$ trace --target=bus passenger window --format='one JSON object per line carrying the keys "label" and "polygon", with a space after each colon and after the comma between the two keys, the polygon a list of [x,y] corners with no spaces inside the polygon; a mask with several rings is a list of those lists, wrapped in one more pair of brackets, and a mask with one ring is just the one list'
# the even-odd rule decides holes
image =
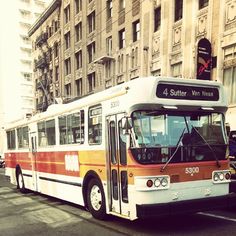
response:
{"label": "bus passenger window", "polygon": [[59,117],[59,126],[60,140],[60,144],[73,144],[78,143],[83,144],[84,142],[84,111],[82,110],[79,112],[75,113],[64,116]]}
{"label": "bus passenger window", "polygon": [[38,145],[42,147],[43,146],[47,146],[47,141],[45,127],[45,123],[44,121],[39,123],[38,124]]}
{"label": "bus passenger window", "polygon": [[97,106],[94,106],[89,108],[88,119],[88,140],[89,144],[101,144],[102,140],[102,109],[101,105]]}
{"label": "bus passenger window", "polygon": [[29,146],[28,128],[28,126],[24,127],[21,127],[17,129],[18,146],[20,148],[28,148]]}
{"label": "bus passenger window", "polygon": [[9,150],[17,148],[16,147],[16,142],[15,144],[16,139],[15,134],[15,130],[10,130],[8,131],[7,132],[7,146]]}
{"label": "bus passenger window", "polygon": [[38,145],[40,146],[55,145],[55,120],[53,119],[54,120],[49,120],[45,122],[45,121],[38,123]]}
{"label": "bus passenger window", "polygon": [[55,121],[54,119],[52,120],[46,121],[46,133],[48,145],[55,145]]}
{"label": "bus passenger window", "polygon": [[66,141],[66,116],[62,116],[60,117],[59,118],[59,126],[60,140],[60,144],[64,144],[68,143]]}

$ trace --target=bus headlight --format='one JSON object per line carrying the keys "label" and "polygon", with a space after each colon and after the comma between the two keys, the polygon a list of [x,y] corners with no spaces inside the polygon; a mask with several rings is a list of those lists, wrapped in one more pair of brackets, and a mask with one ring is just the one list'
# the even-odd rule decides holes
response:
{"label": "bus headlight", "polygon": [[168,179],[167,178],[163,178],[161,181],[161,185],[165,188],[168,184]]}
{"label": "bus headlight", "polygon": [[215,173],[213,177],[213,179],[215,182],[219,180],[219,176],[218,173]]}
{"label": "bus headlight", "polygon": [[212,177],[213,183],[221,183],[230,182],[230,171],[228,170],[222,170],[220,171],[213,171],[212,173]]}
{"label": "bus headlight", "polygon": [[160,179],[157,178],[154,183],[155,187],[159,187],[161,184],[161,183]]}

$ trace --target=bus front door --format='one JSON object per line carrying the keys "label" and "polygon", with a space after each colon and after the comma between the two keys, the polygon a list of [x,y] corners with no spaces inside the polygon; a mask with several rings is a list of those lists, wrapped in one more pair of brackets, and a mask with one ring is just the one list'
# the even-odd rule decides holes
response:
{"label": "bus front door", "polygon": [[32,190],[37,191],[38,191],[38,183],[37,166],[36,160],[37,156],[37,139],[36,132],[30,132],[30,153],[29,151],[31,161],[32,173]]}
{"label": "bus front door", "polygon": [[111,212],[127,217],[129,216],[128,201],[128,187],[127,164],[126,139],[126,135],[124,135],[121,124],[121,120],[124,116],[124,114],[118,114],[107,117],[107,129],[108,133],[107,137],[108,153],[108,183],[109,207]]}

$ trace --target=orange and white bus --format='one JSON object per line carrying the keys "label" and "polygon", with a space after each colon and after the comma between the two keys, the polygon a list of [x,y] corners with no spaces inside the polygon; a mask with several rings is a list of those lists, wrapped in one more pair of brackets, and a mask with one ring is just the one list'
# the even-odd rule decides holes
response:
{"label": "orange and white bus", "polygon": [[230,177],[229,164],[226,158],[227,140],[224,121],[224,114],[228,108],[222,84],[211,81],[201,81],[176,78],[146,77],[133,80],[67,104],[59,104],[50,106],[47,111],[36,115],[30,118],[9,124],[6,128],[6,175],[10,177],[11,183],[16,184],[20,191],[24,192],[28,189],[81,205],[87,208],[95,218],[101,219],[110,214],[133,220],[138,218],[186,212],[193,212],[225,207],[235,201],[235,195],[229,192]]}

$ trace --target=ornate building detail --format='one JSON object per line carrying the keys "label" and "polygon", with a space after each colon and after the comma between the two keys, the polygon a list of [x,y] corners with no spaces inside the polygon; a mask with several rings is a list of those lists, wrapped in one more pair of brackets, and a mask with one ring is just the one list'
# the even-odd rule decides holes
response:
{"label": "ornate building detail", "polygon": [[96,67],[94,63],[90,63],[89,65],[88,63],[88,74],[95,72]]}
{"label": "ornate building detail", "polygon": [[67,84],[71,83],[71,74],[70,74],[66,76],[65,77],[65,84]]}
{"label": "ornate building detail", "polygon": [[105,83],[105,88],[113,87],[112,86],[112,79],[108,79],[110,80],[106,80]]}
{"label": "ornate building detail", "polygon": [[82,15],[80,11],[75,17],[75,24],[77,24],[82,21]]}
{"label": "ornate building detail", "polygon": [[88,4],[87,13],[89,14],[93,11],[95,10],[95,1],[90,1],[92,2]]}
{"label": "ornate building detail", "polygon": [[125,10],[121,10],[118,15],[118,24],[120,25],[124,23],[125,21]]}
{"label": "ornate building detail", "polygon": [[130,79],[133,79],[139,77],[140,70],[138,69],[140,68],[136,68],[132,70],[130,70]]}
{"label": "ornate building detail", "polygon": [[135,16],[139,14],[140,12],[140,0],[132,0],[132,16]]}
{"label": "ornate building detail", "polygon": [[235,0],[233,1],[229,1],[226,5],[226,10],[225,25],[225,29],[228,30],[229,30],[236,27],[236,2]]}
{"label": "ornate building detail", "polygon": [[106,23],[106,32],[109,33],[112,29],[112,18],[110,18]]}
{"label": "ornate building detail", "polygon": [[75,79],[83,78],[82,77],[82,68],[81,68],[77,70],[76,69],[75,75]]}
{"label": "ornate building detail", "polygon": [[199,18],[198,16],[197,27],[197,34],[198,36],[203,35],[206,33],[207,29],[207,14],[203,15],[202,14]]}
{"label": "ornate building detail", "polygon": [[160,55],[160,35],[158,34],[157,36],[153,37],[153,43],[152,54],[152,58],[154,59],[159,57]]}
{"label": "ornate building detail", "polygon": [[179,24],[174,25],[173,30],[173,44],[172,51],[180,50],[181,49],[182,31],[182,24],[181,24],[177,23]]}
{"label": "ornate building detail", "polygon": [[179,53],[175,53],[171,55],[171,61],[170,59],[171,64],[175,64],[180,62],[182,59],[182,54],[180,51]]}

